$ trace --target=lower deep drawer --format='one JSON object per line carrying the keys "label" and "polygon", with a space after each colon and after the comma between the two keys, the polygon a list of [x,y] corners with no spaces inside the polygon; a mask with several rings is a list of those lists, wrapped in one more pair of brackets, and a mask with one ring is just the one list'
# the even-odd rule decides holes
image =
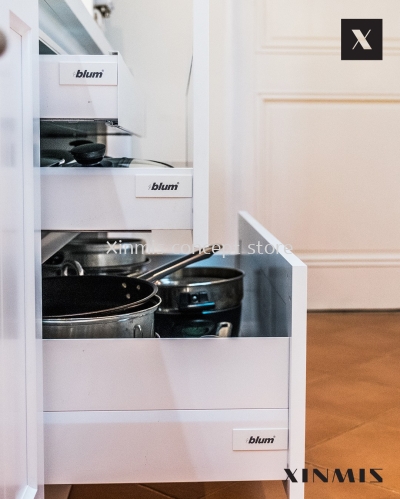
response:
{"label": "lower deep drawer", "polygon": [[[288,458],[287,444],[288,411],[284,409],[263,410],[173,411],[101,411],[45,413],[45,482],[49,484],[78,483],[135,483],[193,481],[274,480],[284,479]],[[233,450],[233,433],[235,429],[244,430],[249,429],[254,430],[254,438],[268,431],[274,436],[279,434],[282,438],[278,449],[271,450],[254,445],[247,450]]]}
{"label": "lower deep drawer", "polygon": [[44,340],[44,411],[111,411],[217,409],[288,409],[289,338],[261,337],[257,338],[195,339],[118,339],[62,340]]}

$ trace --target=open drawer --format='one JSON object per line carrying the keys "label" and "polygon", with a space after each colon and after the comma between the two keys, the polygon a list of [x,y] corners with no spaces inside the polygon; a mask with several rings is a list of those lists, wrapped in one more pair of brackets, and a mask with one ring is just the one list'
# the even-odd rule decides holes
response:
{"label": "open drawer", "polygon": [[[295,469],[304,467],[306,300],[306,266],[250,216],[242,212],[240,216],[240,255],[225,257],[213,256],[213,265],[237,266],[246,273],[241,330],[238,338],[211,339],[134,339],[44,340],[45,474],[45,483],[86,483],[251,480],[285,480],[285,468]],[[302,484],[290,484],[290,497],[303,498]]]}

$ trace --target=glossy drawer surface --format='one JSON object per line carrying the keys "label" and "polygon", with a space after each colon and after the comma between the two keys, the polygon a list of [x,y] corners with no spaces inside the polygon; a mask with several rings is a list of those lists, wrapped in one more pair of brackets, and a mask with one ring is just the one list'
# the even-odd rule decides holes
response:
{"label": "glossy drawer surface", "polygon": [[109,412],[97,411],[53,413],[45,413],[45,483],[120,483],[177,481],[272,480],[286,479],[284,469],[287,465],[287,449],[233,451],[233,429],[254,429],[255,436],[264,429],[273,429],[273,435],[284,432],[288,425],[288,410],[270,410],[171,411],[115,411]]}
{"label": "glossy drawer surface", "polygon": [[183,409],[288,408],[289,338],[231,338],[223,339],[136,339],[44,340],[44,411],[121,411]]}

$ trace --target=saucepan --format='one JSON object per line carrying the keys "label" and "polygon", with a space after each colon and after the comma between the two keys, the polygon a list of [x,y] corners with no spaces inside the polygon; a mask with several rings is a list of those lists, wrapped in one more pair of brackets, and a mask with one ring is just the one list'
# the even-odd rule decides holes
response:
{"label": "saucepan", "polygon": [[[158,288],[158,294],[161,298],[162,302],[155,315],[155,324],[157,332],[161,337],[176,337],[235,336],[239,336],[243,288],[244,273],[240,270],[234,268],[214,267],[191,267],[183,268],[156,281]],[[230,327],[226,328],[226,324],[230,324]]]}
{"label": "saucepan", "polygon": [[83,274],[88,275],[121,275],[125,276],[134,274],[139,275],[145,271],[150,259],[145,255],[144,250],[146,244],[144,240],[138,239],[126,239],[115,241],[112,246],[108,241],[107,233],[100,233],[96,238],[92,235],[82,234],[74,239],[42,265],[42,276],[47,277],[66,275],[79,275]]}

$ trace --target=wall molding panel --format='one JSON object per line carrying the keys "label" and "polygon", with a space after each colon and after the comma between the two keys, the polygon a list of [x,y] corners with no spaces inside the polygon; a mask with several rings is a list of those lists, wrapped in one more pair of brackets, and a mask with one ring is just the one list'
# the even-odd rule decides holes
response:
{"label": "wall molding panel", "polygon": [[255,0],[256,4],[257,24],[257,45],[256,52],[273,53],[296,53],[300,52],[320,54],[340,54],[340,22],[342,18],[382,18],[384,22],[384,55],[400,55],[400,39],[398,27],[393,15],[397,11],[400,18],[400,3],[396,0],[382,0],[378,3],[374,0],[337,0],[333,2],[329,0],[286,0],[283,7],[281,0]]}
{"label": "wall molding panel", "polygon": [[[398,136],[400,117],[400,2],[396,0],[285,0],[238,0],[226,3],[232,29],[230,34],[232,87],[228,93],[232,107],[232,131],[228,147],[236,177],[236,204],[250,212],[285,244],[290,244],[309,266],[309,309],[400,309],[400,205],[398,192],[400,184],[400,143]],[[383,19],[383,61],[340,61],[341,19]]]}
{"label": "wall molding panel", "polygon": [[[292,93],[259,90],[256,94],[256,176],[260,180],[257,187],[257,217],[285,244],[292,244],[295,253],[309,266],[309,308],[313,310],[330,309],[377,309],[400,308],[400,231],[393,230],[394,222],[400,219],[400,206],[395,185],[400,185],[398,162],[400,147],[393,127],[400,116],[400,94],[299,92]],[[375,128],[380,131],[377,137]]]}
{"label": "wall molding panel", "polygon": [[299,93],[271,92],[266,92],[261,90],[256,94],[263,103],[272,102],[339,102],[382,103],[400,103],[400,92],[396,94],[381,94],[367,93],[363,94],[355,93]]}
{"label": "wall molding panel", "polygon": [[346,268],[350,267],[355,268],[400,268],[400,252],[388,253],[377,252],[373,253],[364,253],[338,252],[334,253],[318,252],[304,252],[296,250],[296,255],[311,268],[317,267],[334,268]]}

